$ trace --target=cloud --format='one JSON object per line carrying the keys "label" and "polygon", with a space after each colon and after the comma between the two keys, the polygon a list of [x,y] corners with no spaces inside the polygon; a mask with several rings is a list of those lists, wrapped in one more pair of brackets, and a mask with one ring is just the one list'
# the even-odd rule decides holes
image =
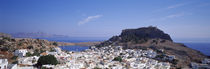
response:
{"label": "cloud", "polygon": [[152,11],[156,13],[157,12],[167,11],[168,10],[177,8],[185,6],[191,4],[193,2],[188,2],[190,3],[181,3],[168,6],[167,6],[164,8],[160,8],[156,10]]}
{"label": "cloud", "polygon": [[167,7],[167,9],[171,9],[179,7],[186,5],[187,4],[175,4],[177,5],[172,5]]}
{"label": "cloud", "polygon": [[78,22],[78,25],[82,25],[87,23],[95,19],[102,17],[104,15],[96,15],[94,16],[89,16],[83,20],[82,20]]}
{"label": "cloud", "polygon": [[164,21],[164,20],[176,18],[181,17],[187,15],[192,15],[189,13],[175,13],[177,14],[172,14],[165,16],[157,18],[150,19],[147,21],[145,22],[151,22],[160,21]]}
{"label": "cloud", "polygon": [[165,17],[166,18],[173,18],[180,17],[186,15],[183,13],[180,13],[176,14],[172,14]]}
{"label": "cloud", "polygon": [[163,21],[164,20],[175,18],[181,17],[187,15],[184,13],[176,13],[178,14],[174,14],[168,15],[159,19],[159,20]]}

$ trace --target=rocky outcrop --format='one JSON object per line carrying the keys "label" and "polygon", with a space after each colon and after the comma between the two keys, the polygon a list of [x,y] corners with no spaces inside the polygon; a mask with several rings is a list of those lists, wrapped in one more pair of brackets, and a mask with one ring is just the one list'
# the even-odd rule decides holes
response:
{"label": "rocky outcrop", "polygon": [[155,27],[149,26],[151,27],[144,27],[136,29],[127,29],[123,30],[120,36],[119,37],[123,38],[121,39],[126,41],[127,39],[128,41],[133,40],[150,39],[153,39],[158,38],[172,41],[171,37],[170,36],[159,29]]}
{"label": "rocky outcrop", "polygon": [[137,49],[152,49],[157,51],[160,50],[164,50],[164,54],[173,55],[175,55],[178,60],[178,62],[173,66],[178,67],[187,67],[190,63],[191,62],[199,62],[206,57],[206,56],[201,53],[200,52],[187,47],[184,44],[178,43],[173,42],[173,41],[170,36],[159,29],[155,27],[142,27],[144,28],[133,29],[129,29],[123,30],[121,34],[118,36],[114,36],[108,40],[101,43],[102,44],[97,45],[97,47],[112,45],[113,46],[117,46],[119,45],[124,47],[122,48]]}

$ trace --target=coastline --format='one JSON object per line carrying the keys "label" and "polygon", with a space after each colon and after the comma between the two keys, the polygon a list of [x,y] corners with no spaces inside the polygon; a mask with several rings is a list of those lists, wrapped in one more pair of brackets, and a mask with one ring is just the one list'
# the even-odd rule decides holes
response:
{"label": "coastline", "polygon": [[100,42],[81,42],[77,43],[65,42],[58,42],[58,46],[91,46],[96,45],[102,43]]}

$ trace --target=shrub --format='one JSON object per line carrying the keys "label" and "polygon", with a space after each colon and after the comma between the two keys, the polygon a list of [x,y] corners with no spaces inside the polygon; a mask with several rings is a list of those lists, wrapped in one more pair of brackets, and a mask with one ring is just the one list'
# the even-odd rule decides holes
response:
{"label": "shrub", "polygon": [[171,62],[171,63],[176,65],[178,62],[178,60],[177,59],[173,59]]}
{"label": "shrub", "polygon": [[31,45],[26,48],[28,49],[33,49],[33,46]]}
{"label": "shrub", "polygon": [[15,39],[11,39],[11,41],[15,42],[16,40]]}
{"label": "shrub", "polygon": [[161,40],[160,43],[162,43],[166,42],[166,40]]}
{"label": "shrub", "polygon": [[92,69],[101,69],[103,68],[95,67]]}
{"label": "shrub", "polygon": [[34,55],[29,52],[27,52],[26,55],[27,57],[32,56]]}
{"label": "shrub", "polygon": [[3,40],[0,40],[0,45],[4,45],[2,44],[7,43]]}
{"label": "shrub", "polygon": [[117,61],[122,62],[122,59],[119,55],[117,58],[116,56],[113,60],[113,61]]}
{"label": "shrub", "polygon": [[53,42],[53,45],[58,46],[57,42]]}
{"label": "shrub", "polygon": [[12,39],[9,37],[3,37],[3,40],[7,40],[10,41]]}
{"label": "shrub", "polygon": [[41,67],[41,69],[48,69],[45,67]]}
{"label": "shrub", "polygon": [[4,47],[0,49],[2,51],[8,51],[10,49],[6,47]]}
{"label": "shrub", "polygon": [[36,56],[40,56],[40,53],[37,51],[33,51],[35,52],[31,55]]}
{"label": "shrub", "polygon": [[17,64],[18,62],[19,61],[16,61],[12,62],[12,64]]}
{"label": "shrub", "polygon": [[42,56],[38,59],[37,66],[41,66],[46,64],[57,65],[58,63],[57,59],[52,55],[45,55],[47,56]]}
{"label": "shrub", "polygon": [[18,56],[14,56],[10,59],[16,60]]}
{"label": "shrub", "polygon": [[56,50],[52,48],[50,48],[50,52],[55,52]]}

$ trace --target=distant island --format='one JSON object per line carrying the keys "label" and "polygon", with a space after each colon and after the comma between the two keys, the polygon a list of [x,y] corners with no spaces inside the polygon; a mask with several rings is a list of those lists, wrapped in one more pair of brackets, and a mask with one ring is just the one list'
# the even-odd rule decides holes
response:
{"label": "distant island", "polygon": [[[66,35],[60,35],[54,34],[50,34],[42,32],[28,32],[30,33],[22,32],[20,32],[16,33],[11,33],[6,35],[14,38],[26,38],[39,39],[43,39],[51,41],[54,41],[58,42],[59,46],[76,46],[74,45],[81,46],[90,46],[98,44],[100,44],[100,42],[99,41],[89,42],[65,42],[55,41],[57,40],[73,40],[77,37],[70,37]],[[3,36],[3,33],[2,34]]]}
{"label": "distant island", "polygon": [[50,34],[42,32],[19,32],[15,33],[10,33],[11,36],[15,38],[65,38],[70,36],[64,35]]}

